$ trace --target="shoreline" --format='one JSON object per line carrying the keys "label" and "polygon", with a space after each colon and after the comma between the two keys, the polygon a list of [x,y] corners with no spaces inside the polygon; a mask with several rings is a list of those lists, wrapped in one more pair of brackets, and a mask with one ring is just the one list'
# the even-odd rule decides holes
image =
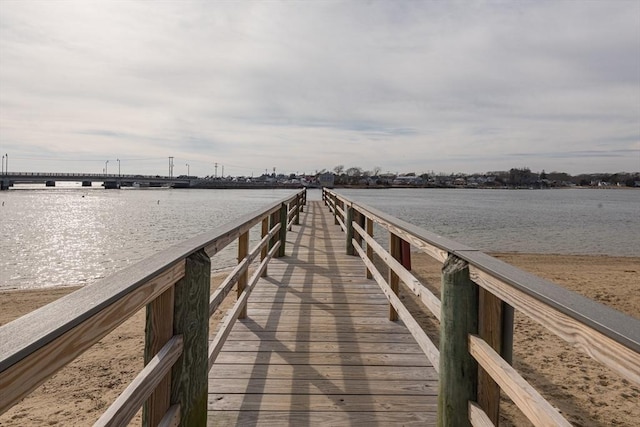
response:
{"label": "shoreline", "polygon": [[[514,367],[574,425],[604,426],[609,425],[633,426],[640,417],[640,388],[629,383],[579,351],[572,348],[520,313],[516,313],[514,344]],[[92,424],[125,388],[142,367],[145,315],[142,309],[110,334],[0,417],[0,426]],[[640,319],[640,257],[506,253],[490,253],[496,258],[634,317]],[[0,290],[0,326],[12,320],[73,291],[76,287],[67,286],[51,288]],[[438,295],[441,265],[424,254],[412,254],[412,273],[428,288]],[[414,295],[401,286],[401,297],[416,319],[431,336],[437,328],[430,315],[417,303]],[[506,399],[501,405],[501,426],[529,425],[516,407]],[[212,290],[227,276],[223,272],[212,272]],[[213,330],[225,312],[217,312],[209,325]],[[228,307],[236,300],[233,291],[223,304]],[[140,423],[139,413],[133,421]]]}

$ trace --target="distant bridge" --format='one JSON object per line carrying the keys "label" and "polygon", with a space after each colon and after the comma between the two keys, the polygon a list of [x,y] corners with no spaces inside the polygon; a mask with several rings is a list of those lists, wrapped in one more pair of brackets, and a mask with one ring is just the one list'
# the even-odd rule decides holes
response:
{"label": "distant bridge", "polygon": [[47,186],[53,187],[57,181],[77,182],[81,182],[83,186],[90,187],[93,182],[103,182],[105,188],[119,188],[123,186],[132,186],[137,185],[155,187],[165,186],[184,187],[189,187],[194,177],[168,177],[168,176],[105,174],[79,173],[60,173],[38,172],[11,172],[0,175],[0,190],[6,190],[15,184],[34,184],[43,183]]}

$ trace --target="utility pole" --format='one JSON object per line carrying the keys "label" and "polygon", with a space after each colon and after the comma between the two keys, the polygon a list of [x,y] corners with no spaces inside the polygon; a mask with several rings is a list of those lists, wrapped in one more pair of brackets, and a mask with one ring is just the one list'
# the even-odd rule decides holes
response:
{"label": "utility pole", "polygon": [[118,174],[120,178],[121,176],[121,166],[120,159],[116,159],[116,160],[118,163]]}
{"label": "utility pole", "polygon": [[190,175],[190,168],[189,164],[186,164],[188,172],[187,175],[188,178]]}
{"label": "utility pole", "polygon": [[173,162],[174,157],[170,156],[169,157],[169,176],[170,180],[172,178]]}
{"label": "utility pole", "polygon": [[215,166],[215,173],[214,177],[217,178],[217,172],[218,164],[216,161]]}
{"label": "utility pole", "polygon": [[105,165],[105,175],[109,174],[108,173],[108,166],[109,160],[106,160]]}
{"label": "utility pole", "polygon": [[221,171],[221,177],[224,178],[224,165],[221,165],[222,170]]}
{"label": "utility pole", "polygon": [[5,155],[2,155],[2,173],[4,176],[5,169],[4,171],[5,161]]}

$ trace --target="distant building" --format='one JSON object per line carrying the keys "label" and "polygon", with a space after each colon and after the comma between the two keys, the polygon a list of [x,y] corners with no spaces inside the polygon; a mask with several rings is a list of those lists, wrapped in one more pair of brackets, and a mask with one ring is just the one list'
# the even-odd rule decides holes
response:
{"label": "distant building", "polygon": [[318,180],[320,187],[322,187],[333,188],[334,186],[335,177],[333,173],[324,173],[320,175],[319,174]]}

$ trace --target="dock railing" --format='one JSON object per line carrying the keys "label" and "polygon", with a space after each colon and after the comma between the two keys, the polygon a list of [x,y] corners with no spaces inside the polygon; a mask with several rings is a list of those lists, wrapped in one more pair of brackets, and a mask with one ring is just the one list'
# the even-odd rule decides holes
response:
{"label": "dock railing", "polygon": [[[283,256],[287,229],[297,222],[306,200],[306,189],[213,230],[180,243],[98,282],[80,289],[39,309],[0,327],[0,414],[4,412],[146,305],[145,367],[95,423],[100,426],[126,425],[143,406],[143,425],[160,425],[205,426],[207,421],[207,375],[235,321],[246,316],[246,303],[250,293],[260,276],[266,275],[268,262],[273,257]],[[238,240],[238,264],[211,296],[211,258],[234,240]],[[236,283],[238,294],[237,302],[229,311],[213,342],[209,344],[209,319]],[[261,224],[261,241],[249,251],[249,231]],[[260,262],[249,278],[250,266],[259,254]]]}
{"label": "dock railing", "polygon": [[[640,385],[640,321],[496,259],[482,252],[434,234],[327,189],[323,189],[323,200],[346,235],[345,253],[360,256],[365,264],[367,277],[375,280],[389,299],[391,320],[402,320],[439,373],[438,426],[483,426],[498,425],[501,389],[535,426],[569,426],[569,422],[510,365],[513,343],[513,315],[516,310],[532,319],[559,337],[636,385]],[[439,348],[433,343],[398,297],[400,280],[412,291],[441,324]],[[410,248],[427,254],[443,264],[440,298],[429,291],[410,271]],[[373,239],[374,222],[389,233],[389,250],[385,249]],[[374,252],[389,270],[388,279],[384,278],[374,264]]]}

